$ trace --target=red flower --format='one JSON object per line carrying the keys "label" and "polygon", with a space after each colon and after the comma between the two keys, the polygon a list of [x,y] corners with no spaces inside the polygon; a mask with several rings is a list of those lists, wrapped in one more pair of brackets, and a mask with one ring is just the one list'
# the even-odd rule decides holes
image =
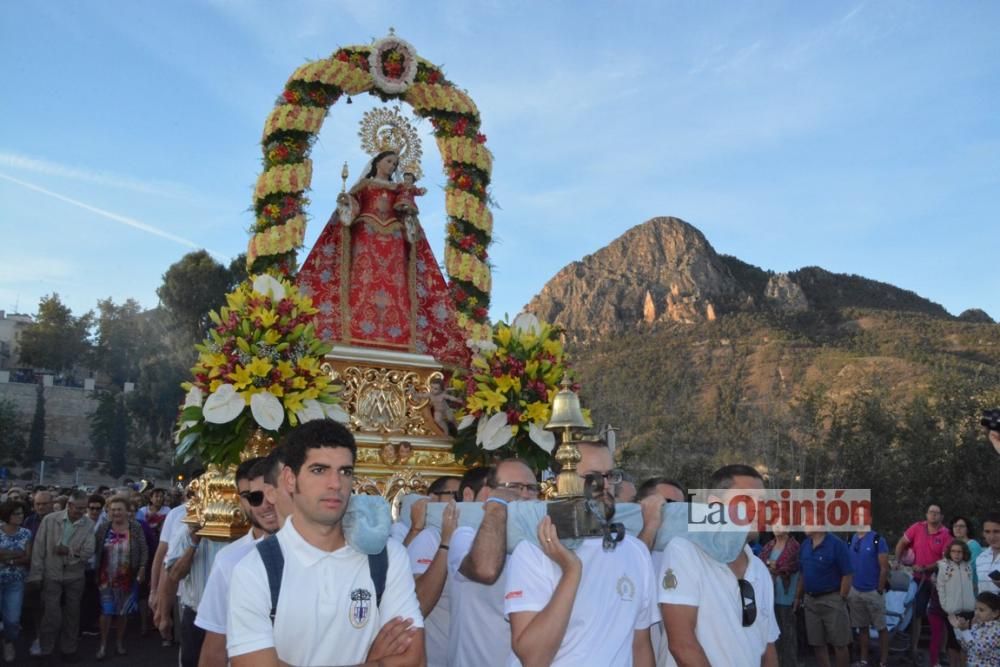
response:
{"label": "red flower", "polygon": [[487,139],[486,135],[482,133],[477,133],[476,138],[477,143],[481,144],[485,144],[485,143]]}
{"label": "red flower", "polygon": [[431,70],[427,76],[427,83],[437,83],[441,77],[439,72],[435,70]]}
{"label": "red flower", "polygon": [[284,98],[287,102],[292,103],[296,102],[297,96],[295,92],[290,90],[285,90],[283,94]]}
{"label": "red flower", "polygon": [[473,312],[474,317],[479,320],[485,320],[488,314],[488,310],[484,307],[480,306],[475,308]]}
{"label": "red flower", "polygon": [[349,62],[350,57],[346,51],[341,51],[336,54],[336,59],[342,62]]}
{"label": "red flower", "polygon": [[466,131],[468,124],[468,119],[463,116],[458,119],[454,124],[453,130],[456,135],[464,135]]}
{"label": "red flower", "polygon": [[518,423],[521,415],[515,408],[511,408],[506,411],[508,420],[507,424],[513,425]]}

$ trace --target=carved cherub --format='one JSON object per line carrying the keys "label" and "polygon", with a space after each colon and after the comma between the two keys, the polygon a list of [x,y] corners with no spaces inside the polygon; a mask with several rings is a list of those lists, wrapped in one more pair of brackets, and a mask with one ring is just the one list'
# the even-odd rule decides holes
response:
{"label": "carved cherub", "polygon": [[435,422],[443,432],[453,436],[457,434],[457,428],[451,405],[463,405],[464,401],[445,392],[443,379],[435,378],[428,383],[429,392],[415,392],[411,385],[409,394],[412,398],[418,400],[427,400],[431,403],[432,414]]}

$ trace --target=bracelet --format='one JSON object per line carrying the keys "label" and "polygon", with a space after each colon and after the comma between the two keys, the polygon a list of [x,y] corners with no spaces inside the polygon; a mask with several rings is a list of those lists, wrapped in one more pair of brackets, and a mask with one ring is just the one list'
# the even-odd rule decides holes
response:
{"label": "bracelet", "polygon": [[445,544],[439,544],[439,549],[448,550],[449,550],[449,545]]}
{"label": "bracelet", "polygon": [[502,505],[505,507],[509,507],[509,501],[498,497],[490,497],[484,502],[487,503],[494,502]]}

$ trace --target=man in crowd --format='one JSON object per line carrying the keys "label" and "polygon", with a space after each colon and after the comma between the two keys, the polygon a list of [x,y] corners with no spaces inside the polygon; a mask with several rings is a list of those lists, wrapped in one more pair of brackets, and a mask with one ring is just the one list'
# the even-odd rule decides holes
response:
{"label": "man in crowd", "polygon": [[[924,521],[917,522],[911,525],[896,544],[895,555],[897,565],[907,550],[912,548],[914,556],[913,575],[918,584],[914,606],[911,637],[919,637],[934,586],[933,577],[937,562],[943,558],[944,551],[951,540],[950,531],[943,524],[943,515],[941,507],[937,504],[931,503],[927,508]],[[912,659],[917,662],[917,642],[911,642]]]}
{"label": "man in crowd", "polygon": [[[277,667],[280,663],[305,667],[383,662],[384,667],[425,665],[423,630],[406,630],[406,618],[419,627],[422,621],[406,552],[396,540],[389,540],[381,556],[368,557],[346,542],[342,520],[350,501],[356,451],[353,434],[334,420],[314,420],[291,429],[283,446],[285,462],[280,481],[293,500],[293,513],[274,537],[265,539],[236,566],[232,574],[227,648],[233,667]],[[401,641],[382,644],[380,629],[396,623],[403,627]],[[381,593],[376,577],[384,583]]]}
{"label": "man in crowd", "polygon": [[977,558],[974,564],[978,577],[979,592],[990,592],[1000,594],[1000,512],[990,512],[983,520],[983,538],[986,543],[982,552]]}
{"label": "man in crowd", "polygon": [[64,510],[47,514],[38,527],[32,550],[31,567],[26,584],[41,584],[41,596],[43,611],[39,632],[40,656],[52,656],[58,633],[60,650],[65,659],[72,660],[77,652],[81,603],[83,591],[86,564],[94,553],[95,545],[92,521],[85,516],[88,495],[82,491],[73,491]]}
{"label": "man in crowd", "polygon": [[472,500],[484,503],[484,515],[478,530],[468,527],[459,527],[452,536],[448,553],[448,573],[452,607],[448,641],[448,665],[474,665],[485,667],[506,665],[511,646],[509,625],[504,619],[504,582],[501,577],[510,558],[507,553],[507,511],[510,502],[521,500],[537,500],[540,487],[530,467],[521,460],[511,459],[499,463],[489,470],[486,484]]}
{"label": "man in crowd", "polygon": [[153,613],[154,622],[160,633],[163,646],[169,646],[172,642],[173,628],[180,625],[177,600],[177,586],[172,582],[170,577],[163,576],[163,565],[172,538],[177,530],[185,530],[183,523],[187,511],[185,502],[170,510],[162,525],[158,545],[154,554],[150,584],[149,608]]}
{"label": "man in crowd", "polygon": [[[627,535],[613,550],[605,551],[601,539],[585,538],[573,552],[563,545],[550,518],[546,515],[537,527],[538,545],[527,539],[517,545],[507,568],[504,611],[510,622],[512,650],[523,665],[635,665],[639,667],[651,667],[654,663],[649,628],[657,619],[652,564],[648,549],[636,538]],[[621,471],[614,470],[611,450],[602,442],[580,444],[581,461],[577,464],[577,473],[594,481],[604,479],[604,490],[598,501],[613,505],[614,488],[622,480]]]}
{"label": "man in crowd", "polygon": [[195,624],[205,632],[198,663],[199,667],[226,667],[228,660],[226,645],[230,584],[233,567],[262,539],[279,529],[279,517],[273,504],[267,500],[264,492],[266,484],[264,477],[268,467],[273,467],[273,462],[268,457],[250,458],[238,466],[236,473],[236,482],[241,509],[251,524],[249,533],[221,549],[216,556],[198,608]]}
{"label": "man in crowd", "polygon": [[808,643],[813,647],[818,665],[822,667],[830,667],[828,645],[833,645],[837,667],[847,667],[849,660],[848,646],[851,642],[850,618],[846,604],[851,589],[853,572],[850,555],[847,546],[842,540],[820,528],[812,527],[800,547],[799,556],[801,571],[793,608],[804,607],[805,621]]}
{"label": "man in crowd", "polygon": [[879,634],[880,665],[888,665],[889,639],[885,616],[884,594],[888,587],[889,564],[887,541],[878,533],[870,530],[859,510],[855,517],[855,524],[861,526],[849,541],[848,548],[853,574],[852,586],[848,598],[848,605],[852,627],[859,629],[858,645],[861,665],[867,665],[869,654],[869,627],[873,627]]}
{"label": "man in crowd", "polygon": [[[30,496],[32,510],[24,519],[22,526],[31,532],[33,543],[36,538],[39,527],[43,518],[53,511],[54,502],[52,494],[48,490],[40,489]],[[30,648],[30,654],[36,656],[41,655],[40,641],[37,635],[40,629],[43,611],[41,592],[40,588],[33,586],[25,589],[22,615],[33,620],[36,637]]]}
{"label": "man in crowd", "polygon": [[614,495],[616,503],[629,503],[636,502],[637,496],[637,489],[634,481],[632,477],[626,473],[623,473],[623,481],[616,487]]}
{"label": "man in crowd", "polygon": [[451,476],[440,476],[429,485],[427,498],[419,500],[411,506],[409,528],[404,532],[405,523],[398,521],[393,525],[391,535],[401,541],[407,548],[419,534],[425,529],[426,507],[428,502],[446,502],[450,500],[461,501],[461,496],[459,492],[462,478]]}
{"label": "man in crowd", "polygon": [[[667,546],[657,576],[659,587],[658,597],[665,633],[669,639],[668,651],[677,665],[689,666],[728,665],[733,667],[752,666],[777,667],[777,656],[774,643],[780,635],[773,608],[773,583],[767,568],[746,543],[735,560],[729,563],[720,563],[687,539],[675,538]],[[763,479],[757,470],[747,465],[736,464],[723,466],[710,477],[708,502],[727,506],[738,495],[760,494],[764,488]],[[755,536],[748,532],[747,540]]]}
{"label": "man in crowd", "polygon": [[53,511],[53,506],[54,502],[52,492],[45,490],[40,490],[35,492],[32,498],[32,504],[33,510],[29,515],[25,517],[22,527],[31,531],[33,539],[37,536],[37,532],[42,521],[47,515]]}

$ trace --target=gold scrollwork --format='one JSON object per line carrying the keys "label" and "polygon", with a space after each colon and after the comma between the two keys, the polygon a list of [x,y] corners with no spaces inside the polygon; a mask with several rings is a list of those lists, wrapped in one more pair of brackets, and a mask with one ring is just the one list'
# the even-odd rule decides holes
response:
{"label": "gold scrollwork", "polygon": [[365,476],[356,477],[354,481],[354,492],[359,494],[380,495],[384,497],[390,505],[393,518],[398,518],[399,510],[403,496],[412,493],[426,494],[428,486],[428,481],[421,472],[412,470],[402,470],[384,478],[376,478]]}
{"label": "gold scrollwork", "polygon": [[409,435],[428,435],[431,431],[423,410],[427,403],[426,399],[415,399],[412,389],[417,386],[425,387],[430,377],[441,376],[439,372],[432,373],[426,380],[417,371],[393,369],[351,366],[343,370],[341,377],[344,383],[343,399],[351,415],[351,424],[354,430],[359,432],[398,433]]}

